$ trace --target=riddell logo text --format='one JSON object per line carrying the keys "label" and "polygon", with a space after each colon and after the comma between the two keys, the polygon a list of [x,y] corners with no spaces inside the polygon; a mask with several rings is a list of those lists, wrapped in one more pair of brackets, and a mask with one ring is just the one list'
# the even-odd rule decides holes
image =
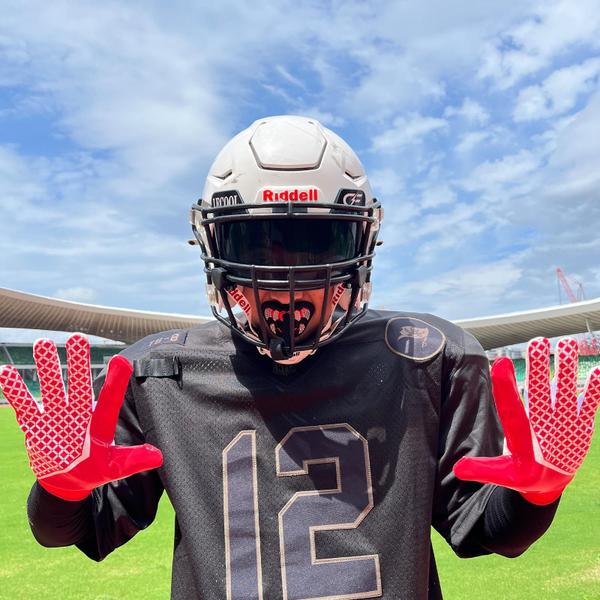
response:
{"label": "riddell logo text", "polygon": [[242,309],[246,314],[249,314],[251,310],[251,307],[245,296],[244,297],[243,293],[236,287],[228,291],[229,294]]}
{"label": "riddell logo text", "polygon": [[336,306],[340,299],[342,295],[346,290],[346,288],[344,284],[339,284],[334,293],[332,297],[332,302],[333,306]]}
{"label": "riddell logo text", "polygon": [[262,191],[262,200],[265,202],[274,202],[278,201],[293,202],[314,202],[318,201],[318,194],[319,190],[317,188],[301,189],[293,188],[295,189],[286,189],[281,191],[277,191],[266,189]]}

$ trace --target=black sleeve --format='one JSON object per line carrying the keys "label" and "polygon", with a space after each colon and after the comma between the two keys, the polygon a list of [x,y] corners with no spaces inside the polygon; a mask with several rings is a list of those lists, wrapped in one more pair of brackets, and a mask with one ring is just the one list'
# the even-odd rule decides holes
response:
{"label": "black sleeve", "polygon": [[546,507],[534,506],[514,491],[492,485],[461,481],[455,477],[451,467],[463,456],[496,456],[502,454],[503,435],[492,397],[488,360],[479,344],[472,336],[464,332],[461,344],[449,342],[446,352],[445,370],[442,377],[442,404],[441,408],[437,480],[433,511],[433,525],[458,555],[465,558],[492,553],[497,553],[510,557],[519,555],[544,533],[552,521],[558,502]]}
{"label": "black sleeve", "polygon": [[559,504],[560,498],[546,506],[538,506],[529,502],[517,492],[503,487],[495,487],[486,506],[484,514],[479,520],[471,536],[480,546],[491,552],[512,558],[521,555],[536,540],[543,535],[551,524]]}
{"label": "black sleeve", "polygon": [[[125,479],[107,484],[95,489],[90,496],[79,502],[66,501],[54,496],[35,483],[28,498],[28,514],[32,532],[40,544],[51,547],[75,545],[92,559],[99,561],[106,557],[110,552],[130,539],[139,531],[147,527],[154,519],[163,488],[157,469],[137,474]],[[130,384],[127,391],[119,417],[115,438],[115,444],[129,446],[144,443],[144,435],[139,425]],[[96,399],[104,379],[102,374],[94,383]]]}

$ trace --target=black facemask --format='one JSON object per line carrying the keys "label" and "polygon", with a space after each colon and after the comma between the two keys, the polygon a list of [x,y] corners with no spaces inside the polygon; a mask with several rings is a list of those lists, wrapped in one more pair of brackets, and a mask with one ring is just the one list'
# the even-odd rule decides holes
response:
{"label": "black facemask", "polygon": [[[319,346],[334,340],[367,310],[365,301],[357,311],[357,300],[364,285],[370,279],[376,236],[371,234],[372,225],[380,220],[380,205],[376,201],[370,206],[350,206],[322,203],[310,207],[292,202],[285,204],[243,204],[213,207],[197,204],[192,207],[192,228],[202,248],[208,282],[219,296],[227,314],[226,318],[212,305],[213,315],[242,338],[260,348],[267,349],[275,360],[285,360],[300,351],[314,351]],[[261,306],[259,291],[287,292],[290,300],[282,319],[272,320],[260,309],[257,339],[236,320],[227,292],[239,286],[251,288],[256,306]],[[295,314],[303,301],[295,299],[299,291],[326,290],[321,308],[321,318],[310,338],[297,343],[305,316],[290,322],[289,313]],[[335,331],[323,337],[327,308],[332,301],[333,290],[350,291],[344,315],[336,324]],[[199,227],[203,228],[208,248],[199,233]],[[313,306],[311,316],[317,312]]]}

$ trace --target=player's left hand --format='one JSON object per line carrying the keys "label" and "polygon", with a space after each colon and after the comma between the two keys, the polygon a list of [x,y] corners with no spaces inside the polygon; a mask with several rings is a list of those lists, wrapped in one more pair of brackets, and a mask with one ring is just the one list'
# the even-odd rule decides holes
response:
{"label": "player's left hand", "polygon": [[529,342],[527,354],[526,394],[527,408],[523,404],[519,394],[512,361],[507,358],[496,359],[491,370],[493,395],[506,438],[507,451],[503,456],[488,458],[463,457],[454,466],[454,472],[459,479],[494,484],[516,490],[530,502],[540,505],[549,504],[558,498],[573,478],[588,452],[594,428],[594,416],[600,402],[600,367],[596,367],[590,372],[583,394],[577,396],[578,348],[576,340],[567,337],[558,342],[555,353],[555,378],[550,382],[550,344],[546,338],[537,338]]}

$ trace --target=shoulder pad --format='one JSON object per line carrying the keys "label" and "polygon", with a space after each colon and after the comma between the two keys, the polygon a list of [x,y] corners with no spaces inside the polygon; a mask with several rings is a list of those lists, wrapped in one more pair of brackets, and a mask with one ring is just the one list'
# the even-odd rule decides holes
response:
{"label": "shoulder pad", "polygon": [[178,330],[170,330],[149,335],[138,341],[122,351],[122,355],[132,361],[136,359],[144,357],[148,352],[158,347],[170,345],[175,345],[184,346],[188,334],[188,330],[184,329]]}

